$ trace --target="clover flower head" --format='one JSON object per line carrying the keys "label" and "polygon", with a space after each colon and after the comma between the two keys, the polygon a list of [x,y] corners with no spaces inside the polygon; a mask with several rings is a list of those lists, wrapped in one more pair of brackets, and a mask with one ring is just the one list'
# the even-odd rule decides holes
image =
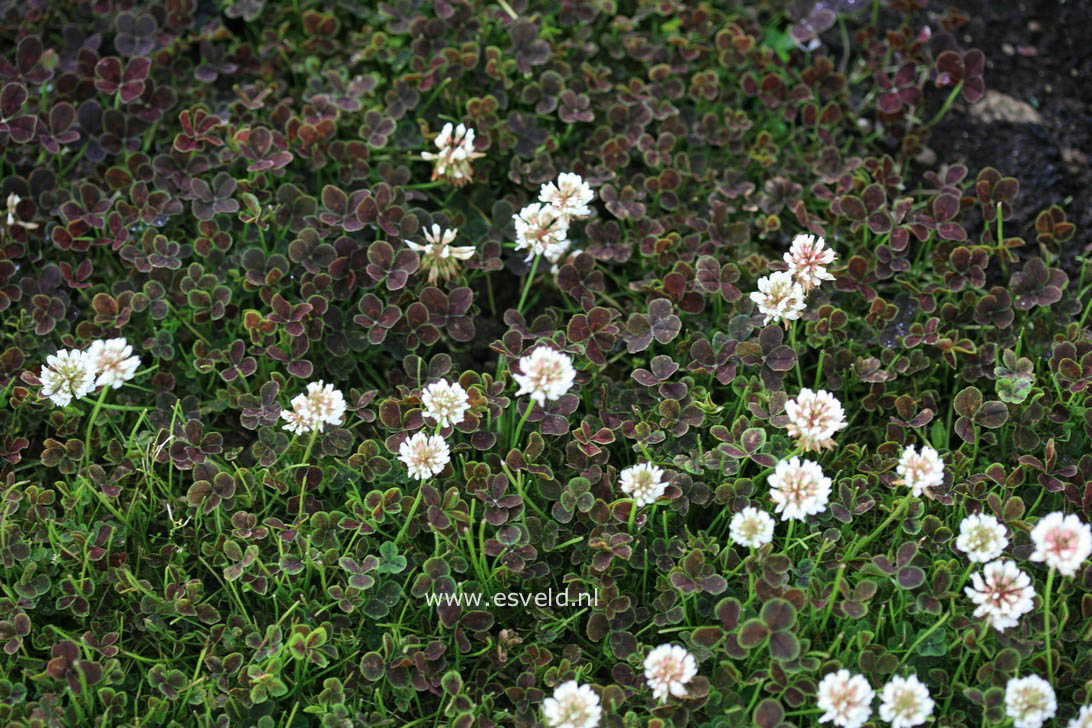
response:
{"label": "clover flower head", "polygon": [[971,585],[964,588],[964,592],[977,606],[972,616],[985,618],[998,632],[1017,625],[1020,617],[1033,609],[1035,591],[1029,576],[1018,568],[1017,564],[1010,560],[996,560],[986,565],[981,573],[975,572],[971,577]]}
{"label": "clover flower head", "polygon": [[1075,576],[1077,569],[1092,552],[1092,529],[1075,515],[1066,515],[1061,512],[1053,512],[1040,519],[1033,528],[1030,533],[1035,549],[1029,558],[1034,561],[1045,562],[1048,567],[1057,569],[1063,576],[1071,577]]}
{"label": "clover flower head", "polygon": [[459,229],[443,229],[437,224],[433,224],[431,228],[425,228],[424,235],[427,244],[422,244],[406,241],[408,247],[421,255],[421,268],[428,272],[428,283],[434,283],[441,280],[446,281],[458,274],[460,266],[458,261],[470,259],[477,250],[472,246],[451,246]]}
{"label": "clover flower head", "polygon": [[1047,681],[1036,675],[1030,675],[1022,678],[1014,677],[1008,681],[1005,692],[1006,715],[1014,720],[1014,728],[1040,728],[1044,723],[1055,715],[1057,707],[1055,692]]}
{"label": "clover flower head", "polygon": [[596,728],[599,724],[601,716],[600,698],[589,685],[581,685],[571,680],[559,685],[555,690],[553,696],[543,701],[543,712],[547,728]]}
{"label": "clover flower head", "polygon": [[687,693],[685,686],[697,673],[697,664],[695,658],[683,647],[671,644],[663,644],[653,649],[644,660],[645,678],[653,692],[653,697],[661,702],[666,702],[668,696],[685,697]]}
{"label": "clover flower head", "polygon": [[826,509],[831,491],[832,482],[830,478],[826,477],[818,463],[794,456],[779,462],[768,480],[771,489],[770,495],[775,504],[775,511],[781,514],[782,520],[804,520],[807,516],[819,513]]}
{"label": "clover flower head", "polygon": [[450,460],[450,452],[447,443],[438,435],[429,435],[423,432],[418,432],[401,443],[399,450],[399,460],[407,466],[409,476],[420,480],[424,480],[441,472]]}
{"label": "clover flower head", "polygon": [[560,173],[556,183],[550,182],[543,184],[540,190],[539,201],[553,208],[560,215],[569,220],[590,217],[591,211],[588,205],[596,197],[590,186],[580,175],[573,173]]}
{"label": "clover flower head", "polygon": [[750,293],[751,300],[755,302],[760,312],[765,315],[764,324],[784,321],[787,326],[789,321],[799,319],[806,306],[804,299],[805,292],[802,286],[794,280],[793,274],[787,271],[777,271],[761,278],[757,282],[758,290]]}
{"label": "clover flower head", "polygon": [[457,187],[463,186],[472,180],[473,175],[471,163],[485,155],[474,149],[475,131],[461,123],[456,126],[449,122],[444,125],[434,141],[439,152],[422,152],[422,159],[434,162],[433,180],[445,180]]}
{"label": "clover flower head", "polygon": [[795,398],[787,401],[785,405],[786,414],[790,420],[787,429],[788,434],[797,439],[797,444],[805,451],[818,451],[834,447],[833,434],[847,426],[844,409],[840,403],[830,392],[821,389],[816,391],[804,387]]}
{"label": "clover flower head", "polygon": [[935,704],[926,687],[915,675],[907,677],[895,676],[881,689],[880,696],[881,703],[879,712],[882,720],[892,724],[892,728],[909,728],[925,723],[932,713]]}
{"label": "clover flower head", "polygon": [[751,548],[758,548],[772,541],[775,527],[775,520],[766,512],[754,507],[747,507],[734,515],[730,523],[730,538],[737,544]]}
{"label": "clover flower head", "polygon": [[440,380],[426,386],[422,392],[421,399],[426,415],[437,422],[442,427],[457,425],[462,422],[466,412],[470,407],[469,397],[465,389],[457,382],[449,382],[445,380]]}
{"label": "clover flower head", "polygon": [[973,562],[988,562],[998,558],[1008,544],[1008,540],[1005,527],[993,516],[989,514],[974,514],[963,519],[960,525],[960,532],[956,542],[956,547],[967,554],[969,560]]}
{"label": "clover flower head", "polygon": [[1072,719],[1067,725],[1067,728],[1092,728],[1092,705],[1086,705],[1081,708],[1077,716]]}
{"label": "clover flower head", "polygon": [[834,276],[827,271],[826,266],[830,265],[835,258],[835,252],[830,248],[825,246],[824,238],[806,234],[800,234],[795,237],[788,252],[784,256],[784,260],[788,267],[788,271],[794,279],[802,288],[805,294],[813,288],[817,287],[825,280],[834,280]]}
{"label": "clover flower head", "polygon": [[664,494],[668,483],[663,479],[664,470],[649,463],[641,463],[624,469],[620,472],[620,490],[633,497],[638,507],[651,504]]}
{"label": "clover flower head", "polygon": [[851,674],[846,668],[828,674],[819,682],[817,706],[824,713],[819,719],[819,723],[830,722],[842,728],[858,728],[866,722],[871,714],[871,703],[875,693],[864,677],[859,674]]}
{"label": "clover flower head", "polygon": [[346,405],[342,393],[331,384],[320,381],[308,383],[305,393],[299,394],[291,400],[292,410],[282,410],[281,417],[286,423],[283,428],[298,435],[310,432],[322,432],[326,425],[339,426],[343,421]]}
{"label": "clover flower head", "polygon": [[140,365],[139,356],[132,355],[132,348],[123,337],[113,339],[93,341],[87,351],[87,355],[98,376],[95,387],[108,386],[116,389],[121,387],[124,382],[132,379]]}
{"label": "clover flower head", "polygon": [[75,349],[61,350],[46,358],[46,364],[42,366],[39,377],[42,384],[41,396],[49,398],[54,404],[60,407],[66,406],[74,399],[81,399],[95,388],[95,380],[97,372],[91,359],[86,352]]}
{"label": "clover flower head", "polygon": [[568,249],[570,245],[568,237],[569,220],[549,204],[530,203],[513,216],[516,233],[516,250],[528,250],[527,262],[538,256],[544,256],[550,263],[557,263]]}
{"label": "clover flower head", "polygon": [[569,391],[573,384],[576,373],[569,356],[545,346],[538,346],[530,353],[520,358],[519,367],[522,373],[514,373],[513,378],[521,386],[515,395],[529,394],[531,399],[541,405],[547,400],[556,400]]}
{"label": "clover flower head", "polygon": [[894,483],[907,486],[914,497],[919,497],[924,494],[926,488],[940,486],[944,481],[944,464],[937,451],[929,445],[923,445],[919,453],[913,444],[905,447],[900,457],[896,470],[899,477]]}

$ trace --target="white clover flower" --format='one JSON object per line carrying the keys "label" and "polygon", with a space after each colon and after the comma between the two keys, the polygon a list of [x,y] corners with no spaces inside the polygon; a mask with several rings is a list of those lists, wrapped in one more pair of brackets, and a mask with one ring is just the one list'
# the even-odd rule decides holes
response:
{"label": "white clover flower", "polygon": [[434,420],[442,427],[457,425],[463,421],[466,412],[470,407],[469,396],[465,389],[457,382],[449,382],[444,379],[427,385],[422,392],[421,399],[426,415]]}
{"label": "white clover flower", "polygon": [[766,512],[753,507],[747,507],[734,515],[730,523],[730,537],[735,543],[745,547],[758,548],[772,541],[775,525],[774,519]]}
{"label": "white clover flower", "polygon": [[1081,708],[1079,714],[1067,724],[1067,728],[1092,728],[1092,705],[1086,705]]}
{"label": "white clover flower", "polygon": [[973,562],[989,562],[999,557],[1008,544],[1008,540],[1005,527],[993,516],[988,514],[976,514],[964,518],[960,525],[960,533],[956,541],[956,547],[967,554],[969,560]]}
{"label": "white clover flower", "polygon": [[399,450],[399,460],[407,466],[409,476],[420,480],[424,480],[441,472],[450,460],[450,453],[447,443],[438,435],[428,435],[423,432],[418,432],[401,443]]}
{"label": "white clover flower", "polygon": [[342,393],[330,384],[320,381],[308,383],[306,392],[298,395],[291,400],[292,410],[281,410],[281,418],[287,421],[283,428],[298,435],[313,431],[322,432],[327,424],[335,426],[342,424],[346,406]]}
{"label": "white clover flower", "polygon": [[653,697],[661,702],[666,702],[668,695],[684,698],[687,694],[685,686],[697,673],[697,664],[695,658],[681,646],[670,644],[663,644],[653,649],[644,660],[645,678],[653,692]]}
{"label": "white clover flower", "polygon": [[804,520],[807,516],[819,513],[826,509],[831,491],[832,480],[824,475],[820,464],[794,456],[789,459],[780,461],[768,479],[771,490],[770,495],[775,505],[775,511],[781,514],[782,520]]}
{"label": "white clover flower", "polygon": [[792,273],[785,271],[777,271],[761,278],[757,281],[758,291],[750,292],[750,299],[756,303],[760,312],[765,315],[764,323],[798,320],[805,307],[805,292],[802,286],[794,281]]}
{"label": "white clover flower", "polygon": [[87,351],[87,355],[98,376],[95,387],[106,386],[120,388],[124,382],[132,379],[140,365],[139,356],[132,355],[132,348],[123,337],[106,340],[97,340],[92,343]]}
{"label": "white clover flower", "polygon": [[545,346],[538,346],[531,353],[520,358],[519,365],[522,373],[513,373],[513,378],[521,386],[515,395],[529,394],[531,399],[541,405],[547,400],[556,400],[569,391],[573,384],[576,373],[569,356]]}
{"label": "white clover flower", "polygon": [[542,254],[550,263],[557,263],[571,245],[568,236],[569,220],[550,205],[543,205],[539,203],[530,203],[513,216],[516,233],[516,250],[528,249],[527,262]]}
{"label": "white clover flower", "polygon": [[1012,677],[1007,684],[1005,694],[1006,715],[1014,720],[1014,728],[1038,728],[1055,715],[1057,706],[1054,690],[1047,681],[1035,674],[1022,678]]}
{"label": "white clover flower", "polygon": [[551,207],[560,215],[568,219],[578,219],[590,216],[591,211],[588,205],[596,196],[593,191],[580,175],[573,173],[561,173],[558,177],[557,183],[549,182],[542,185],[539,196],[539,200]]}
{"label": "white clover flower", "polygon": [[29,230],[37,229],[40,224],[33,222],[29,222],[23,221],[16,217],[16,208],[22,198],[13,192],[7,197],[7,211],[6,224],[9,226],[19,226]]}
{"label": "white clover flower", "polygon": [[944,464],[937,451],[929,445],[923,445],[920,454],[914,445],[909,445],[904,448],[896,468],[899,479],[895,480],[896,484],[908,486],[913,496],[918,497],[924,494],[926,488],[942,485],[944,481]]}
{"label": "white clover flower", "polygon": [[93,363],[86,353],[76,349],[60,350],[46,359],[46,364],[42,366],[39,377],[42,384],[41,396],[49,398],[57,406],[64,407],[74,399],[80,399],[95,388],[95,378],[97,373]]}
{"label": "white clover flower", "polygon": [[825,246],[824,238],[806,234],[799,234],[794,238],[789,251],[784,256],[784,260],[788,267],[788,271],[802,288],[805,294],[813,288],[817,287],[825,280],[834,280],[834,276],[829,273],[826,268],[835,258],[835,252],[830,248]]}
{"label": "white clover flower", "polygon": [[432,176],[433,180],[445,180],[457,187],[464,185],[472,180],[471,162],[486,155],[475,150],[473,144],[475,136],[474,130],[461,123],[454,127],[449,121],[433,141],[439,151],[435,153],[427,152],[422,153],[422,158],[435,164]]}
{"label": "white clover flower", "polygon": [[664,494],[667,486],[667,481],[663,480],[664,470],[649,463],[642,463],[623,469],[620,474],[620,489],[635,500],[637,506],[641,506],[651,504]]}
{"label": "white clover flower", "polygon": [[552,697],[543,700],[543,712],[548,728],[596,728],[599,724],[601,716],[600,698],[589,685],[580,686],[576,681],[567,681],[556,688]]}
{"label": "white clover flower", "polygon": [[914,676],[905,677],[895,676],[881,689],[880,696],[881,703],[879,711],[881,719],[892,724],[893,728],[910,728],[924,723],[931,715],[935,705],[926,686]]}
{"label": "white clover flower", "polygon": [[795,398],[785,402],[785,411],[790,420],[787,429],[788,434],[798,440],[796,444],[806,451],[820,451],[834,446],[833,434],[847,426],[844,409],[840,403],[830,392],[821,389],[816,392],[804,387]]}
{"label": "white clover flower", "polygon": [[1061,512],[1053,512],[1040,519],[1029,533],[1036,548],[1029,558],[1034,561],[1045,562],[1048,567],[1055,568],[1064,576],[1074,577],[1079,566],[1092,554],[1092,529],[1075,515],[1066,515]]}
{"label": "white clover flower", "polygon": [[451,246],[459,229],[443,229],[437,224],[433,224],[430,231],[427,227],[423,233],[428,244],[422,244],[406,241],[407,246],[412,250],[421,254],[421,268],[428,272],[428,283],[434,283],[440,280],[448,280],[458,273],[460,266],[459,261],[471,258],[476,250],[473,246]]}
{"label": "white clover flower", "polygon": [[1032,610],[1035,593],[1030,577],[1018,568],[1017,564],[1010,560],[997,560],[986,565],[980,573],[971,574],[972,585],[964,588],[965,593],[977,606],[972,616],[985,617],[994,628],[1001,631],[1017,625],[1020,617]]}
{"label": "white clover flower", "polygon": [[825,713],[819,718],[819,723],[830,722],[843,728],[858,728],[866,722],[871,714],[871,703],[875,693],[862,675],[852,674],[847,669],[843,669],[828,674],[819,682],[817,707]]}

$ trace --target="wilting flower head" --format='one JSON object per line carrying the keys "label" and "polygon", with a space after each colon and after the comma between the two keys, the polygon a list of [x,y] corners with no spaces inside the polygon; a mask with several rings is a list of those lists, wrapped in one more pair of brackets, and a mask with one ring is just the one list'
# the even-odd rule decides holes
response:
{"label": "wilting flower head", "polygon": [[569,391],[572,386],[576,373],[569,356],[544,346],[538,346],[531,353],[520,358],[519,365],[522,373],[514,373],[513,377],[520,387],[515,396],[529,394],[531,399],[541,405],[547,400],[556,400]]}
{"label": "wilting flower head", "polygon": [[283,428],[298,435],[313,431],[321,432],[327,424],[336,426],[342,423],[346,407],[342,393],[329,384],[320,381],[308,383],[306,392],[298,395],[291,400],[292,410],[281,410],[281,418],[287,421]]}
{"label": "wilting flower head", "polygon": [[16,208],[22,198],[13,192],[8,195],[6,202],[7,206],[7,213],[6,224],[9,226],[19,226],[31,231],[39,227],[38,223],[22,221],[16,215]]}
{"label": "wilting flower head", "polygon": [[96,369],[88,354],[76,349],[60,350],[46,359],[46,364],[42,367],[39,378],[42,383],[41,396],[50,398],[56,406],[65,407],[74,399],[80,399],[95,388]]}
{"label": "wilting flower head", "polygon": [[788,400],[785,405],[786,414],[790,420],[786,430],[790,436],[797,438],[797,445],[808,451],[820,451],[834,446],[833,434],[847,426],[843,408],[839,401],[829,392],[821,389],[817,391],[806,388],[800,390],[795,399]]}
{"label": "wilting flower head", "polygon": [[556,688],[552,697],[543,700],[543,712],[547,726],[551,728],[596,728],[600,722],[601,712],[599,697],[589,685],[580,685],[574,681],[567,681]]}
{"label": "wilting flower head", "polygon": [[460,424],[470,406],[469,397],[465,389],[457,382],[448,383],[445,379],[427,385],[422,392],[421,399],[426,415],[436,421],[442,427]]}
{"label": "wilting flower head", "polygon": [[433,224],[430,231],[427,227],[423,233],[428,244],[422,244],[406,241],[407,246],[412,250],[421,254],[421,268],[428,272],[428,283],[434,283],[440,280],[447,280],[455,276],[459,270],[459,260],[466,260],[473,256],[476,249],[472,246],[451,246],[457,234],[458,229],[443,229],[437,224]]}
{"label": "wilting flower head", "polygon": [[665,702],[669,694],[678,697],[686,696],[687,692],[684,686],[697,674],[697,666],[695,658],[683,647],[671,644],[664,644],[655,648],[649,653],[644,662],[646,680],[652,689],[654,698],[661,702]]}
{"label": "wilting flower head", "polygon": [[789,272],[806,293],[813,288],[819,286],[823,280],[834,280],[834,276],[827,271],[826,266],[833,262],[836,253],[830,248],[825,246],[824,238],[805,234],[800,234],[795,237],[788,252],[784,256],[784,260],[787,264]]}
{"label": "wilting flower head", "polygon": [[924,493],[926,488],[942,485],[944,480],[944,464],[936,450],[928,445],[923,445],[920,454],[914,445],[908,445],[903,449],[896,471],[900,477],[894,483],[904,485],[911,489],[912,496],[919,497]]}
{"label": "wilting flower head", "polygon": [[1006,715],[1014,720],[1014,728],[1038,728],[1055,715],[1057,706],[1054,690],[1047,681],[1035,674],[1022,678],[1012,677],[1007,684],[1005,694]]}
{"label": "wilting flower head", "polygon": [[798,319],[805,308],[805,292],[802,286],[794,281],[792,273],[785,271],[777,271],[761,278],[757,281],[758,291],[750,293],[750,299],[757,304],[759,311],[765,315],[764,323],[787,321]]}
{"label": "wilting flower head", "polygon": [[663,479],[664,473],[662,469],[649,463],[643,463],[624,468],[620,474],[620,487],[622,491],[634,498],[637,506],[647,505],[657,500],[665,491],[667,484]]}
{"label": "wilting flower head", "polygon": [[568,239],[568,218],[562,215],[549,204],[531,203],[513,216],[516,232],[516,250],[528,249],[526,261],[530,261],[536,256],[543,255],[552,263],[556,263],[571,245]]}
{"label": "wilting flower head", "polygon": [[109,386],[115,388],[121,387],[124,382],[132,379],[139,367],[140,361],[139,356],[132,356],[132,348],[123,337],[106,340],[95,340],[88,349],[87,355],[98,376],[95,386]]}
{"label": "wilting flower head", "polygon": [[880,695],[881,704],[879,710],[881,719],[892,724],[893,728],[909,728],[922,724],[929,718],[935,705],[926,686],[915,676],[904,677],[894,676],[882,689]]}
{"label": "wilting flower head", "polygon": [[867,721],[871,713],[871,703],[874,696],[874,692],[864,677],[858,674],[851,674],[847,669],[843,669],[828,674],[819,682],[817,707],[824,712],[818,722],[830,722],[843,728],[858,728]]}
{"label": "wilting flower head", "polygon": [[993,516],[988,514],[976,514],[964,518],[960,525],[960,533],[956,542],[956,547],[967,554],[969,560],[973,562],[987,562],[999,557],[1008,543],[1005,527]]}
{"label": "wilting flower head", "polygon": [[1075,515],[1066,515],[1061,512],[1052,512],[1038,521],[1030,533],[1035,549],[1029,559],[1046,563],[1048,567],[1055,568],[1064,576],[1073,577],[1077,569],[1092,552],[1092,529]]}
{"label": "wilting flower head", "polygon": [[435,163],[432,180],[444,179],[457,187],[464,185],[472,180],[471,162],[485,155],[475,150],[473,144],[475,135],[474,130],[461,123],[453,127],[452,123],[447,122],[434,140],[439,151],[435,153],[427,152],[422,153],[422,158]]}
{"label": "wilting flower head", "polygon": [[1092,728],[1092,705],[1086,705],[1081,708],[1079,714],[1068,723],[1067,728]]}
{"label": "wilting flower head", "polygon": [[767,480],[771,488],[770,495],[775,504],[775,512],[781,513],[782,520],[803,520],[809,515],[820,513],[826,508],[831,490],[832,480],[824,475],[819,464],[794,456],[789,459],[780,461]]}
{"label": "wilting flower head", "polygon": [[589,216],[591,211],[588,205],[594,198],[594,193],[591,188],[580,175],[573,173],[561,173],[558,177],[557,183],[549,182],[542,185],[539,196],[539,200],[551,207],[560,215],[568,219],[577,219]]}
{"label": "wilting flower head", "polygon": [[1033,609],[1035,591],[1027,574],[1020,570],[1015,562],[1010,560],[997,560],[986,565],[981,574],[977,572],[971,575],[972,585],[964,588],[965,593],[976,605],[974,617],[985,617],[996,630],[1001,631],[1017,625],[1020,617]]}
{"label": "wilting flower head", "polygon": [[737,544],[752,548],[758,548],[772,541],[775,525],[773,518],[766,512],[753,507],[747,507],[734,515],[730,523],[730,538]]}
{"label": "wilting flower head", "polygon": [[449,448],[443,438],[438,435],[428,435],[423,432],[418,432],[401,443],[399,450],[399,460],[407,466],[409,476],[420,480],[424,480],[441,472],[450,460]]}

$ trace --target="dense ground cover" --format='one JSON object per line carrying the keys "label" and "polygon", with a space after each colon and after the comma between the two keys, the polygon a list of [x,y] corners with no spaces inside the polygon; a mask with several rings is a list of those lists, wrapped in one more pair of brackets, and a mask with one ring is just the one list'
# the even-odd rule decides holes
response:
{"label": "dense ground cover", "polygon": [[[952,109],[983,98],[985,55],[960,43],[967,16],[912,0],[831,3],[527,2],[167,2],[12,3],[0,9],[0,264],[0,644],[0,720],[9,725],[499,726],[706,726],[892,723],[896,691],[939,726],[1034,725],[1052,711],[1020,702],[1053,691],[1053,724],[1089,728],[1092,698],[1092,568],[1081,540],[1092,515],[1090,273],[1074,212],[1059,204],[1030,209],[1011,170],[944,157]],[[429,594],[598,593],[593,606],[430,606]],[[834,257],[808,257],[801,236],[822,237]],[[589,721],[559,715],[583,701]]]}

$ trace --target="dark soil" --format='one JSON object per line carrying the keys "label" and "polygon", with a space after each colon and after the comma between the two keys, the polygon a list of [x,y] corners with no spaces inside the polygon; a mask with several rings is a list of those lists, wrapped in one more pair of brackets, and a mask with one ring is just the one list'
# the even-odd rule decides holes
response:
{"label": "dark soil", "polygon": [[1092,42],[1088,41],[1092,22],[1092,6],[1084,0],[1020,0],[1015,2],[992,0],[947,0],[944,5],[955,5],[972,17],[957,33],[962,46],[979,48],[987,55],[986,86],[1033,107],[1042,116],[1042,123],[1003,121],[984,122],[970,114],[966,105],[955,104],[945,119],[934,128],[929,145],[937,154],[937,163],[964,161],[973,175],[988,165],[1019,179],[1022,190],[1015,206],[1015,232],[1028,242],[1024,255],[1036,251],[1033,223],[1038,212],[1059,203],[1077,226],[1077,233],[1062,252],[1063,265],[1073,271],[1074,257],[1083,253],[1092,240],[1092,97],[1087,81],[1092,73]]}

